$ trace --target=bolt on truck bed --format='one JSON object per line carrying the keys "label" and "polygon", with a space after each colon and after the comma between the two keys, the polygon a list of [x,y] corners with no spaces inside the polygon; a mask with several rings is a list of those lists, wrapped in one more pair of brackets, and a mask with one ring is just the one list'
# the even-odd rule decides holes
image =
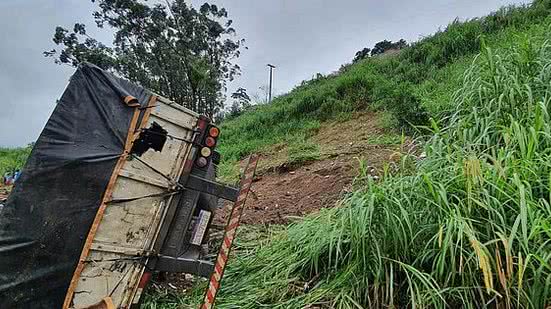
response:
{"label": "bolt on truck bed", "polygon": [[233,201],[238,199],[238,189],[216,184],[214,165],[219,158],[214,150],[220,132],[208,119],[177,104],[109,74],[92,65],[84,64],[77,70],[37,142],[19,181],[0,215],[0,303],[9,308],[85,308],[100,304],[106,308],[128,308],[139,303],[141,294],[153,271],[185,272],[207,277],[213,272],[213,264],[202,259],[209,226],[216,210],[218,197]]}

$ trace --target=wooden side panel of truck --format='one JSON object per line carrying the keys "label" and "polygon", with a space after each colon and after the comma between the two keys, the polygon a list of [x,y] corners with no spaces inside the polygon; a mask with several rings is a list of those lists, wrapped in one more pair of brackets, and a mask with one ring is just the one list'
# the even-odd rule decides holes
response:
{"label": "wooden side panel of truck", "polygon": [[[150,150],[136,158],[129,157],[123,164],[118,174],[112,190],[112,194],[93,240],[90,250],[84,262],[84,266],[73,287],[74,291],[70,302],[66,302],[70,307],[83,308],[99,303],[102,299],[109,297],[116,308],[128,308],[134,300],[139,300],[138,284],[144,272],[148,257],[152,252],[168,207],[174,197],[173,192],[183,171],[184,165],[190,154],[192,147],[191,142],[199,115],[163,98],[157,98],[154,102],[150,102],[149,111],[142,120],[142,128],[148,128],[155,122],[168,132],[168,137],[164,146],[160,152]],[[133,138],[138,138],[138,131]]]}

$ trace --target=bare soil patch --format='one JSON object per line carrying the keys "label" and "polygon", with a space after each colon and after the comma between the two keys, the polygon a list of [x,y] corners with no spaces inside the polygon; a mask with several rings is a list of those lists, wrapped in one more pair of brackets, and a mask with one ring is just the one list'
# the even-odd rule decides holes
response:
{"label": "bare soil patch", "polygon": [[[299,167],[287,166],[284,159],[285,153],[285,146],[277,145],[269,152],[262,155],[260,168],[247,202],[242,219],[242,224],[287,224],[295,217],[302,217],[327,207],[334,207],[343,196],[350,191],[353,180],[357,174],[359,158],[365,160],[370,167],[371,174],[376,175],[380,173],[385,162],[393,161],[399,158],[400,148],[398,142],[399,136],[381,128],[379,121],[380,116],[376,113],[364,113],[356,115],[349,120],[342,122],[334,122],[324,126],[319,131],[312,139],[320,145],[321,159]],[[229,215],[230,207],[229,202],[215,219],[217,224],[224,224]]]}

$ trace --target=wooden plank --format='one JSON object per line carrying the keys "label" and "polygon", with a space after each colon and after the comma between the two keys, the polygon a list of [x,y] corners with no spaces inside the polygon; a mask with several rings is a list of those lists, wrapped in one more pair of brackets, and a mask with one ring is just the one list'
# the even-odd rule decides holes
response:
{"label": "wooden plank", "polygon": [[91,227],[87,237],[76,268],[74,272],[64,301],[63,308],[70,308],[75,290],[89,252],[96,233],[105,211],[107,205],[107,201],[111,199],[112,190],[119,173],[127,158],[132,144],[134,131],[135,131],[138,119],[140,113],[138,108],[135,108],[133,116],[130,123],[123,153],[117,162],[109,181],[100,206]]}

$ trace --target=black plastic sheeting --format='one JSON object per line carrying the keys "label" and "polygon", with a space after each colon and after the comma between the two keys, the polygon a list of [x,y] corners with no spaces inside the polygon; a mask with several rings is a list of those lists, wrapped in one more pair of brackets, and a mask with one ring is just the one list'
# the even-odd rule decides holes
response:
{"label": "black plastic sheeting", "polygon": [[67,290],[86,238],[118,159],[123,152],[132,116],[136,107],[128,107],[123,100],[128,95],[135,96],[142,107],[147,105],[150,95],[147,91],[89,64],[83,64],[78,68],[36,143],[22,174],[0,215],[0,308],[61,308]]}

